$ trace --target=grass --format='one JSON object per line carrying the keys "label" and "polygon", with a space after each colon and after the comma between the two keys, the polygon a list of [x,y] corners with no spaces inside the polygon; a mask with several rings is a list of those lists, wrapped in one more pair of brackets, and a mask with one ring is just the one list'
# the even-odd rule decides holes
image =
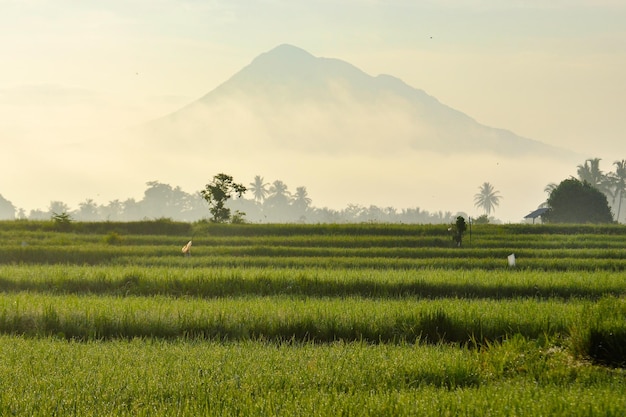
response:
{"label": "grass", "polygon": [[81,340],[144,337],[171,338],[182,337],[221,340],[288,340],[330,342],[337,340],[379,342],[419,341],[469,343],[475,340],[499,340],[518,333],[533,337],[566,333],[571,320],[590,306],[589,302],[516,300],[474,300],[452,299],[426,300],[376,300],[357,298],[321,298],[316,300],[278,296],[268,297],[219,298],[210,300],[191,298],[174,299],[160,296],[144,297],[73,296],[56,296],[26,293],[0,296],[0,331],[9,334],[21,334],[38,337],[57,335]]}
{"label": "grass", "polygon": [[609,295],[620,297],[626,294],[626,277],[620,273],[602,271],[592,272],[566,272],[511,270],[449,270],[428,268],[419,270],[397,269],[268,268],[252,267],[192,267],[164,266],[118,266],[34,265],[0,265],[0,286],[7,292],[28,291],[55,294],[137,295],[142,296],[163,295],[175,297],[188,296],[205,298],[253,295],[287,295],[303,297],[342,297],[357,296],[367,298],[483,298],[500,299],[523,298],[580,298],[593,300]]}
{"label": "grass", "polygon": [[[625,237],[622,227],[567,227],[544,229],[540,227],[485,226],[477,227],[471,245],[466,237],[466,247],[456,249],[443,226],[375,225],[322,225],[232,225],[232,230],[224,225],[203,224],[191,225],[155,221],[154,233],[162,233],[166,226],[178,232],[169,234],[147,234],[150,222],[141,222],[132,227],[124,223],[72,223],[72,231],[57,232],[34,227],[28,222],[0,222],[0,226],[12,226],[0,230],[0,264],[20,264],[131,265],[184,267],[188,266],[286,268],[318,268],[406,269],[437,268],[453,270],[466,269],[494,270],[507,268],[506,256],[516,253],[518,269],[552,271],[625,271],[626,261],[622,255]],[[193,259],[185,259],[180,256],[180,247],[194,234]],[[537,234],[542,230],[561,230],[559,234]],[[140,230],[143,234],[127,234],[122,231]]]}
{"label": "grass", "polygon": [[[55,231],[49,222],[0,222],[0,415],[64,416],[125,415],[319,415],[374,416],[383,415],[507,415],[620,416],[626,414],[626,361],[626,278],[623,273],[626,230],[623,226],[575,226],[487,225],[473,228],[472,243],[456,249],[442,225],[243,225],[187,224],[163,220],[131,223],[71,223],[66,231]],[[180,256],[180,247],[193,235],[193,256]],[[507,268],[506,255],[516,253],[518,267]]]}
{"label": "grass", "polygon": [[146,340],[76,343],[47,338],[31,340],[3,336],[0,340],[3,357],[0,370],[5,377],[0,380],[0,414],[34,415],[297,415],[484,415],[619,415],[626,406],[624,398],[614,394],[624,389],[624,377],[621,371],[596,367],[584,362],[577,362],[562,349],[548,348],[537,342],[517,337],[480,351],[449,346],[397,345],[340,342],[324,345],[290,343],[274,344],[251,342],[240,343]]}
{"label": "grass", "polygon": [[392,300],[366,299],[355,297],[310,299],[282,296],[203,299],[190,298],[84,295],[54,295],[30,293],[3,294],[0,298],[0,333],[40,338],[53,336],[71,340],[102,340],[142,338],[254,341],[268,340],[278,342],[290,341],[325,343],[340,341],[362,341],[370,343],[447,343],[479,347],[520,335],[534,339],[545,337],[570,345],[572,354],[580,358],[590,357],[598,362],[616,366],[624,365],[626,304],[625,299],[608,296],[597,301],[575,300],[536,299],[484,300],[451,298],[418,300],[406,299]]}

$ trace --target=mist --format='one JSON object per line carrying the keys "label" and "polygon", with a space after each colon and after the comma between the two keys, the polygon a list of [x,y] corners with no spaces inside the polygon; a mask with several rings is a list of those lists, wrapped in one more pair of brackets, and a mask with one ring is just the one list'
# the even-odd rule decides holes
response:
{"label": "mist", "polygon": [[295,50],[298,59],[324,64],[314,89],[306,77],[284,83],[280,77],[266,78],[253,63],[206,95],[195,99],[150,100],[143,103],[119,101],[118,108],[114,96],[103,96],[83,90],[51,88],[21,90],[25,103],[43,94],[64,97],[56,112],[48,113],[45,106],[26,106],[22,117],[31,123],[5,127],[4,145],[12,149],[2,160],[3,178],[12,178],[0,184],[0,193],[20,209],[45,209],[51,201],[62,201],[74,208],[89,198],[102,205],[114,200],[141,199],[148,181],[158,181],[195,194],[218,173],[225,173],[246,186],[259,174],[268,182],[281,179],[292,191],[304,185],[314,207],[339,210],[351,205],[422,209],[431,212],[463,212],[475,217],[483,213],[472,204],[480,184],[490,182],[503,197],[493,216],[505,222],[517,222],[547,199],[543,187],[575,174],[576,164],[582,163],[587,156],[515,135],[511,132],[487,126],[390,76],[372,77],[338,60],[319,60],[293,47],[281,48],[280,60],[271,64],[281,68]]}
{"label": "mist", "polygon": [[[291,144],[285,140],[300,120],[294,119],[283,124],[273,121],[285,135],[273,138],[262,121],[241,108],[237,111],[220,113],[212,128],[204,131],[203,140],[191,141],[193,127],[186,124],[183,135],[187,140],[167,143],[171,136],[150,136],[149,140],[128,130],[99,134],[78,130],[71,136],[65,136],[66,146],[49,146],[24,147],[9,169],[20,174],[9,187],[3,186],[2,194],[17,206],[25,209],[46,208],[51,201],[64,201],[74,208],[87,199],[103,204],[113,200],[141,199],[148,181],[159,181],[195,194],[218,173],[225,172],[246,186],[259,174],[268,182],[283,180],[292,192],[298,187],[305,186],[313,206],[319,208],[342,209],[351,204],[397,208],[417,208],[433,212],[441,211],[464,212],[475,217],[483,213],[473,206],[473,197],[483,182],[491,182],[503,197],[493,216],[505,222],[518,222],[547,198],[543,190],[548,183],[557,182],[575,174],[575,163],[556,161],[550,158],[532,157],[511,158],[491,154],[467,153],[449,155],[402,146],[408,125],[397,116],[369,118],[359,111],[342,117],[343,127],[337,128],[337,121],[323,114],[299,111],[301,116],[314,126],[307,134],[299,134]],[[348,137],[347,119],[356,126]]]}

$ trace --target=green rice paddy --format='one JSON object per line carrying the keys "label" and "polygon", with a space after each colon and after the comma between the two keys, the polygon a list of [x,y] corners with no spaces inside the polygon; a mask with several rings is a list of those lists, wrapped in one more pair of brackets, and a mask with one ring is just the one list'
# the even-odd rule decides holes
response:
{"label": "green rice paddy", "polygon": [[[56,416],[259,415],[302,416],[524,415],[626,416],[626,228],[619,226],[478,225],[457,249],[442,225],[225,225],[177,223],[162,221],[127,223],[74,223],[62,231],[47,222],[0,222],[0,415]],[[183,257],[179,249],[193,236],[192,257]],[[508,267],[507,256],[515,253],[516,267]]]}

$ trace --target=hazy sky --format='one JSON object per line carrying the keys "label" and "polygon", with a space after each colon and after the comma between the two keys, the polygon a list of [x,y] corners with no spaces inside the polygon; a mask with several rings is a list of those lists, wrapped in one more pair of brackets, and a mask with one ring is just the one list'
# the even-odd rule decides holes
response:
{"label": "hazy sky", "polygon": [[[0,0],[0,189],[0,194],[24,209],[46,208],[51,200],[61,200],[73,207],[88,197],[103,205],[114,198],[140,197],[148,180],[171,181],[166,173],[156,178],[150,169],[143,170],[140,158],[119,157],[95,136],[114,143],[118,131],[171,112],[209,92],[261,54],[283,43],[295,44],[317,56],[345,59],[369,74],[390,73],[489,126],[509,129],[517,134],[577,151],[587,156],[604,158],[602,167],[609,171],[614,160],[626,158],[626,1],[622,0],[446,0],[442,1],[346,0],[321,1],[167,0]],[[375,196],[355,195],[327,197],[301,175],[292,180],[285,175],[281,179],[292,187],[307,185],[314,205],[341,208],[353,202],[407,207],[406,200],[382,202]],[[519,214],[505,204],[511,193],[494,178],[487,178],[505,195],[496,217],[517,222]],[[429,210],[456,210],[446,202],[411,203]],[[129,177],[119,164],[133,164],[135,174]],[[202,188],[205,178],[200,178],[196,189],[179,183],[188,193]],[[546,182],[561,180],[562,172],[556,172]],[[275,180],[259,166],[255,173]],[[542,198],[543,183],[533,199]],[[207,167],[207,177],[217,173]],[[445,172],[436,180],[445,183]]]}

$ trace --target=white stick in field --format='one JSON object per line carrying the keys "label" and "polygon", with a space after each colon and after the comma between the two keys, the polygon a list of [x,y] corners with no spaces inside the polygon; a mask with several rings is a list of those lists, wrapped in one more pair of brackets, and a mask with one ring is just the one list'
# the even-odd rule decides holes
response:
{"label": "white stick in field", "polygon": [[192,244],[192,243],[191,239],[187,244],[182,247],[182,251],[183,255],[188,256],[190,256],[190,252]]}

